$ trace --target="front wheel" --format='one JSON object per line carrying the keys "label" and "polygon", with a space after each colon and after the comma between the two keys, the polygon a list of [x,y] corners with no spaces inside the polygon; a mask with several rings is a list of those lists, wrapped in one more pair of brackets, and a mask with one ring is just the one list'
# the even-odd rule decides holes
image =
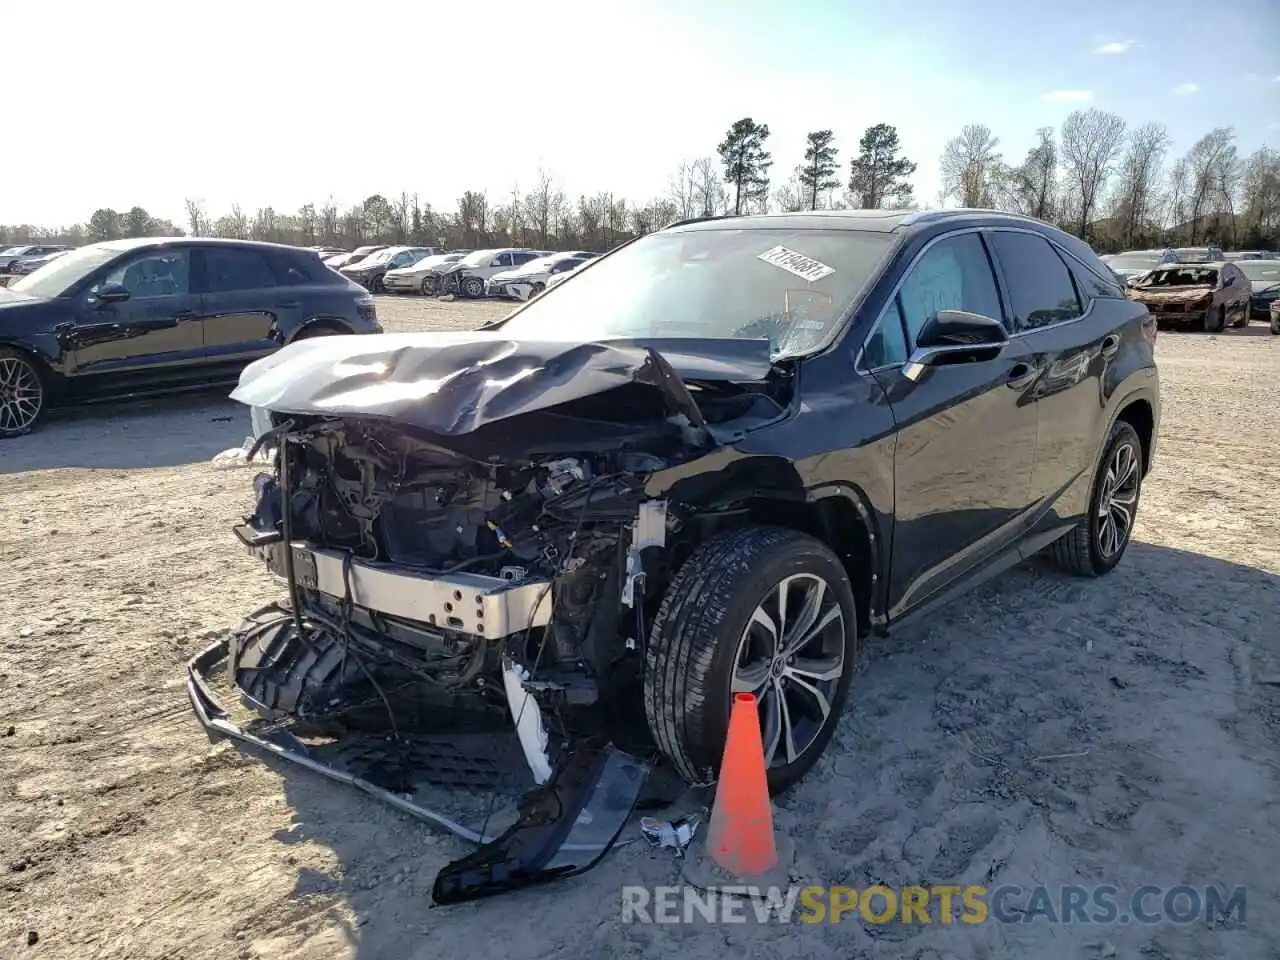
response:
{"label": "front wheel", "polygon": [[1247,328],[1250,321],[1251,304],[1247,301],[1245,301],[1238,317],[1232,324],[1233,328]]}
{"label": "front wheel", "polygon": [[438,288],[438,281],[436,277],[432,276],[426,276],[422,278],[420,285],[420,293],[424,296],[429,296],[434,294]]}
{"label": "front wheel", "polygon": [[465,297],[473,299],[480,298],[484,293],[484,281],[475,277],[469,277],[464,280],[461,287],[461,291]]}
{"label": "front wheel", "polygon": [[1119,563],[1129,544],[1136,519],[1144,472],[1142,444],[1135,429],[1127,421],[1117,421],[1111,429],[1102,457],[1096,469],[1090,496],[1088,514],[1078,525],[1048,548],[1050,556],[1064,570],[1082,576],[1100,576],[1110,571]]}
{"label": "front wheel", "polygon": [[1204,316],[1204,328],[1207,333],[1219,333],[1226,327],[1226,307],[1225,305],[1215,310],[1211,309],[1206,312]]}
{"label": "front wheel", "polygon": [[693,784],[715,781],[722,757],[733,694],[756,694],[769,786],[775,795],[800,779],[818,759],[832,737],[846,698],[857,654],[856,607],[848,572],[827,546],[811,536],[783,527],[748,526],[720,534],[696,549],[670,584],[650,632],[646,654],[644,697],[648,725],[656,743],[682,777]]}
{"label": "front wheel", "polygon": [[21,436],[31,431],[45,412],[47,393],[45,381],[41,371],[34,360],[22,353],[12,349],[0,348],[0,439]]}

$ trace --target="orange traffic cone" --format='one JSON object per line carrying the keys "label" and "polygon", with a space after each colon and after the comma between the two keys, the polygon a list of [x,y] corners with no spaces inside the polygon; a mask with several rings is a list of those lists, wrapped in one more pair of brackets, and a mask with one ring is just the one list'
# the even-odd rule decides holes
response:
{"label": "orange traffic cone", "polygon": [[[752,693],[734,694],[720,773],[704,842],[694,854],[685,858],[684,878],[703,890],[728,885],[765,885],[786,883],[786,864],[782,863],[792,852],[785,839],[775,836],[756,699]],[[780,845],[788,856],[781,856]]]}
{"label": "orange traffic cone", "polygon": [[777,866],[777,856],[756,698],[751,693],[739,693],[734,695],[725,747],[707,835],[707,852],[716,864],[733,876],[746,877],[760,875]]}

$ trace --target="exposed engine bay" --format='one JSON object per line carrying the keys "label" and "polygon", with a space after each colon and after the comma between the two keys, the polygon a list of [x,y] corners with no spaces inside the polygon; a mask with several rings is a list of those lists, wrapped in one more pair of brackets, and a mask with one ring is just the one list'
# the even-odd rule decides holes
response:
{"label": "exposed engine bay", "polygon": [[[437,880],[437,902],[464,900],[586,869],[610,846],[635,807],[658,756],[644,716],[643,669],[647,629],[673,572],[705,533],[743,513],[736,493],[681,500],[647,491],[653,475],[720,450],[730,439],[785,416],[794,391],[786,375],[749,382],[710,377],[682,380],[654,350],[581,347],[567,354],[613,379],[597,393],[581,386],[588,373],[564,377],[581,393],[549,406],[535,393],[519,397],[517,416],[481,418],[477,406],[508,404],[511,387],[496,389],[492,365],[472,395],[449,398],[454,408],[412,406],[407,417],[319,413],[320,400],[293,400],[291,411],[275,410],[258,444],[275,450],[275,471],[254,477],[256,507],[234,533],[286,583],[287,600],[253,612],[225,644],[193,660],[188,691],[205,727],[296,759],[320,773],[378,792],[384,799],[484,846],[472,857],[449,866]],[[413,767],[424,752],[423,721],[440,745],[439,720],[463,716],[501,722],[517,745],[533,787],[521,797],[518,820],[496,839],[484,825],[469,829],[409,799]],[[210,671],[224,661],[231,688],[270,730],[255,734],[233,724],[213,693]],[[285,722],[340,732],[334,748],[281,731]],[[340,742],[352,732],[374,734],[377,758],[361,747],[359,764]],[[712,373],[739,360],[703,357],[696,362]]]}

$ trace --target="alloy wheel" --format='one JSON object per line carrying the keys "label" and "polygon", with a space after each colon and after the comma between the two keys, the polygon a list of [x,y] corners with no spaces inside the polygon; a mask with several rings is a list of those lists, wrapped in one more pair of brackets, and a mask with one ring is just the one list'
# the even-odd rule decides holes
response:
{"label": "alloy wheel", "polygon": [[742,635],[734,665],[732,693],[754,693],[758,702],[767,767],[791,765],[815,742],[830,719],[834,698],[845,668],[845,621],[836,593],[817,574],[803,573],[786,577],[769,592],[754,611]]}
{"label": "alloy wheel", "polygon": [[463,294],[470,298],[478,298],[483,295],[484,289],[483,282],[477,278],[467,278],[463,284]]}
{"label": "alloy wheel", "polygon": [[21,433],[31,428],[40,416],[44,399],[44,390],[39,374],[30,362],[18,356],[0,356],[0,431],[8,433]]}
{"label": "alloy wheel", "polygon": [[1123,442],[1115,448],[1101,486],[1097,505],[1098,549],[1104,559],[1110,559],[1122,550],[1130,537],[1135,519],[1140,479],[1140,467],[1137,451],[1131,443]]}

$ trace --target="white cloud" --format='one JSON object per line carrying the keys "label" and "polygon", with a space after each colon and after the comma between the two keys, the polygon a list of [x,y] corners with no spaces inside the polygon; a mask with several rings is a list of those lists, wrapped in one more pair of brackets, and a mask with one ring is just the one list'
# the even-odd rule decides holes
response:
{"label": "white cloud", "polygon": [[1278,75],[1272,78],[1272,82],[1276,83],[1280,83],[1280,75]]}
{"label": "white cloud", "polygon": [[1136,41],[1132,40],[1106,42],[1093,50],[1094,54],[1105,55],[1117,55],[1125,53],[1136,45]]}
{"label": "white cloud", "polygon": [[1199,85],[1193,82],[1185,82],[1175,87],[1173,91],[1175,94],[1184,95],[1192,94],[1200,90]]}
{"label": "white cloud", "polygon": [[1040,100],[1048,102],[1085,102],[1093,100],[1094,96],[1093,91],[1089,90],[1067,89],[1060,89],[1041,94]]}

